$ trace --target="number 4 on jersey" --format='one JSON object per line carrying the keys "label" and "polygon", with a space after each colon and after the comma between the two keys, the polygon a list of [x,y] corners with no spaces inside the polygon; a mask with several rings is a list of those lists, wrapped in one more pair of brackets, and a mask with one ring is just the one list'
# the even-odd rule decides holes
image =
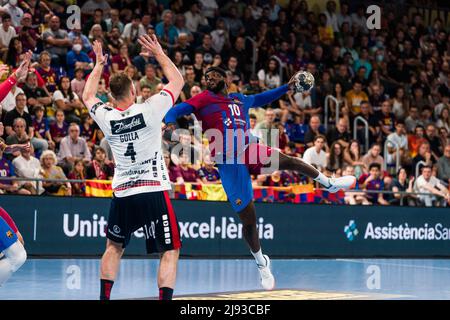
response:
{"label": "number 4 on jersey", "polygon": [[135,152],[133,143],[128,143],[127,149],[124,155],[124,156],[129,157],[131,157],[132,162],[134,163],[136,160],[135,156],[138,154]]}

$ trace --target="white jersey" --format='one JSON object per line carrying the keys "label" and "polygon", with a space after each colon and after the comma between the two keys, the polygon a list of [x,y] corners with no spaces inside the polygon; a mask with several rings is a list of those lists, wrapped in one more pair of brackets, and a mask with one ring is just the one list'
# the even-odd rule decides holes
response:
{"label": "white jersey", "polygon": [[134,104],[126,110],[121,110],[107,106],[103,102],[99,102],[91,108],[90,113],[105,135],[113,153],[116,165],[112,185],[115,197],[123,197],[140,193],[161,191],[171,189],[169,177],[162,153],[161,142],[162,138],[161,125],[163,118],[174,102],[172,93],[164,88],[161,92],[151,97],[142,104]]}

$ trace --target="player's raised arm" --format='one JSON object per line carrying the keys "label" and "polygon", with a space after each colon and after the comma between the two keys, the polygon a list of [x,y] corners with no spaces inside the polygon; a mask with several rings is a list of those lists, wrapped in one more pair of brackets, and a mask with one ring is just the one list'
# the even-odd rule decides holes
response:
{"label": "player's raised arm", "polygon": [[[26,76],[31,62],[32,52],[30,51],[26,52],[24,58],[22,62],[15,72],[4,81],[0,86],[0,101],[2,101],[8,94],[11,90],[14,85],[19,81],[23,80]],[[9,69],[7,65],[0,65],[0,77],[2,77],[5,72]]]}
{"label": "player's raised arm", "polygon": [[280,98],[290,90],[293,90],[293,86],[295,79],[295,75],[294,75],[287,84],[284,85],[261,93],[249,96],[249,97],[253,99],[253,103],[252,103],[251,107],[260,107],[268,104]]}
{"label": "player's raised arm", "polygon": [[184,85],[184,80],[181,74],[178,69],[170,59],[164,52],[155,35],[142,35],[138,40],[138,41],[146,51],[142,52],[141,55],[146,55],[150,54],[153,55],[160,65],[166,78],[168,79],[168,84],[164,88],[164,90],[169,92],[172,96],[173,101],[173,105],[178,98],[178,97]]}
{"label": "player's raised arm", "polygon": [[93,49],[96,56],[96,62],[95,66],[90,75],[86,83],[82,96],[83,101],[89,111],[95,103],[102,102],[96,96],[98,90],[98,86],[103,70],[104,65],[107,63],[108,55],[103,55],[102,45],[100,41],[95,40],[93,44]]}

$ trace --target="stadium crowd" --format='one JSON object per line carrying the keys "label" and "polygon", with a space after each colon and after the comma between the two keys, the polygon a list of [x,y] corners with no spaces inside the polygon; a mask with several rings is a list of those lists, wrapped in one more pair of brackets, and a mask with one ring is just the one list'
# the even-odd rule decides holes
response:
{"label": "stadium crowd", "polygon": [[[33,64],[27,76],[1,102],[0,136],[8,144],[31,142],[32,150],[0,155],[0,177],[111,180],[114,172],[114,159],[103,134],[89,115],[80,98],[95,57],[91,45],[94,40],[101,40],[109,55],[109,63],[103,74],[98,95],[103,102],[115,105],[108,93],[108,80],[113,73],[124,72],[132,78],[139,94],[138,104],[161,90],[165,80],[154,58],[140,55],[139,35],[155,33],[186,79],[180,101],[184,101],[205,89],[204,71],[210,66],[219,66],[227,70],[228,92],[257,93],[285,84],[297,70],[307,70],[315,76],[315,87],[307,93],[290,93],[272,105],[251,110],[250,121],[251,132],[267,144],[281,149],[288,154],[300,157],[331,175],[354,174],[358,179],[360,192],[346,193],[345,202],[351,204],[398,204],[440,206],[450,204],[450,89],[450,35],[448,26],[439,17],[427,24],[422,14],[382,7],[381,29],[368,29],[366,10],[359,2],[328,1],[323,12],[312,11],[307,0],[275,1],[271,0],[227,1],[215,0],[185,1],[165,1],[91,0],[78,2],[81,8],[81,23],[71,18],[65,9],[76,1],[52,1],[18,0],[0,6],[0,60],[7,68],[0,68],[2,81],[17,68],[27,50],[33,50]],[[165,157],[172,183],[220,183],[220,177],[204,147],[205,141],[192,130],[197,124],[193,116],[178,119],[178,127],[185,131],[164,131]],[[84,183],[12,181],[0,180],[0,193],[25,194],[84,195]],[[283,186],[312,183],[294,172],[278,171],[270,175],[253,176],[254,186]],[[368,122],[368,142],[361,120],[353,130],[356,117]],[[171,152],[180,143],[184,146],[182,155]],[[333,96],[325,119],[325,99]],[[400,197],[399,191],[422,193]],[[394,191],[390,194],[379,193],[383,190]]]}

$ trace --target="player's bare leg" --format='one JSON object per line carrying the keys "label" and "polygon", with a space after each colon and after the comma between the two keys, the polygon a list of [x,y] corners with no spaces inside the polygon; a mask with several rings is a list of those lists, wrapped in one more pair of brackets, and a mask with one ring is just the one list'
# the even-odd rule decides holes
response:
{"label": "player's bare leg", "polygon": [[275,281],[270,269],[270,260],[268,256],[262,254],[260,242],[256,225],[256,209],[252,200],[247,207],[239,213],[239,216],[243,225],[242,229],[244,238],[250,248],[251,252],[255,259],[260,273],[262,286],[267,290],[272,290],[275,285]]}
{"label": "player's bare leg", "polygon": [[100,300],[110,300],[110,293],[116,277],[119,270],[121,258],[125,250],[122,248],[122,244],[107,239],[106,249],[102,257],[101,262],[100,274],[101,283],[101,287]]}
{"label": "player's bare leg", "polygon": [[177,269],[177,265],[179,257],[179,249],[173,250],[166,251],[162,253],[160,259],[160,263],[158,271],[158,276],[159,298],[161,300],[171,300],[176,281]]}
{"label": "player's bare leg", "polygon": [[320,183],[331,192],[336,192],[342,189],[346,190],[354,188],[356,183],[356,178],[353,176],[345,176],[338,178],[331,178],[327,177],[313,166],[307,163],[301,159],[296,157],[289,156],[283,153],[276,150],[272,150],[273,154],[271,155],[274,157],[278,157],[279,161],[279,170],[292,170],[311,178],[316,181]]}

